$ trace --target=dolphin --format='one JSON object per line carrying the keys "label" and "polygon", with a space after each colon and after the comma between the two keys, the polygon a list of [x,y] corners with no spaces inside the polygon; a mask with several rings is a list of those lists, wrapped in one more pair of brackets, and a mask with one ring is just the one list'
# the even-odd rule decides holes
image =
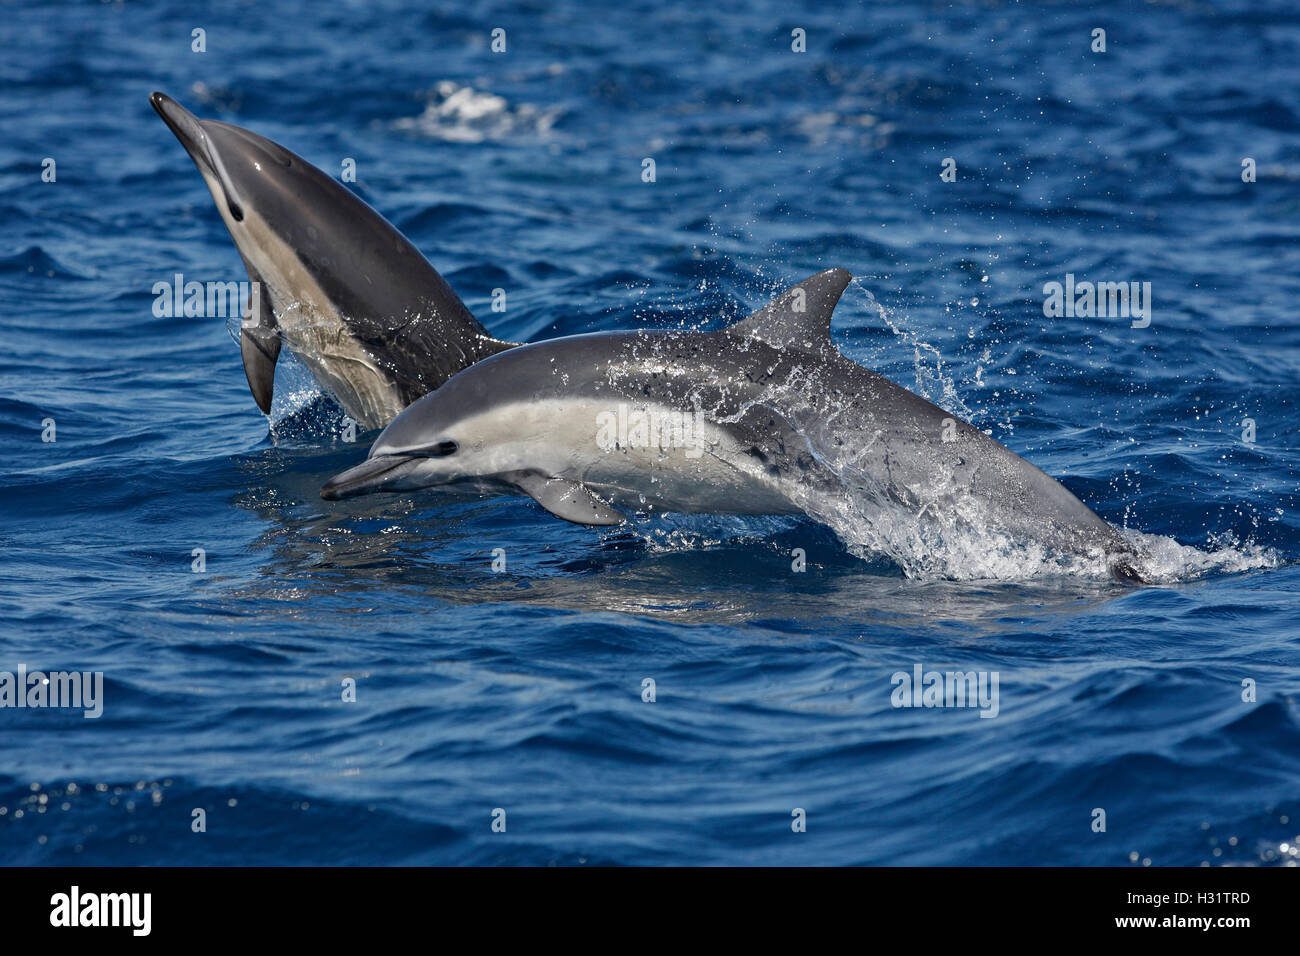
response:
{"label": "dolphin", "polygon": [[240,330],[241,355],[249,387],[260,410],[270,412],[276,364],[283,342],[363,429],[383,427],[401,410],[473,363],[515,345],[490,337],[444,279],[406,238],[367,204],[322,171],[275,142],[243,128],[216,120],[201,120],[165,94],[153,92],[150,102],[193,159],[241,256],[255,292]]}
{"label": "dolphin", "polygon": [[852,276],[844,269],[829,269],[799,283],[747,318],[720,331],[624,331],[583,334],[532,343],[499,352],[465,369],[400,413],[381,433],[363,463],[331,478],[320,491],[325,500],[444,486],[485,494],[526,494],[554,516],[579,524],[605,526],[621,523],[634,513],[697,512],[745,514],[805,514],[831,525],[853,508],[870,521],[887,523],[901,512],[994,539],[1040,546],[1062,555],[1098,558],[1121,580],[1142,581],[1136,547],[1054,479],[965,421],[843,356],[830,340],[831,313]]}

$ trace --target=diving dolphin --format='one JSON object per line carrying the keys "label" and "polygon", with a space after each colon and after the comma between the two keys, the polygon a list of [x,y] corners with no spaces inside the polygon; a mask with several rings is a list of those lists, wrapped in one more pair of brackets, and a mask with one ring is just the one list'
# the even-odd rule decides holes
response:
{"label": "diving dolphin", "polygon": [[365,462],[330,479],[320,491],[325,500],[446,485],[483,493],[525,494],[558,518],[586,525],[617,525],[631,512],[674,511],[753,514],[804,513],[829,525],[851,508],[869,521],[888,522],[891,509],[968,528],[980,536],[1041,546],[1061,555],[1096,557],[1120,579],[1141,580],[1134,546],[1059,483],[975,427],[841,355],[830,339],[831,313],[852,276],[843,269],[830,269],[801,282],[746,319],[720,331],[632,331],[583,334],[519,346],[469,366],[398,415],[376,440]]}
{"label": "diving dolphin", "polygon": [[319,382],[364,429],[384,426],[402,409],[471,364],[514,345],[490,337],[443,278],[404,236],[352,192],[300,157],[268,139],[240,127],[213,120],[200,120],[162,92],[153,92],[150,102],[190,155],[208,187],[258,294],[240,329],[240,346],[247,382],[261,411],[270,412],[276,363],[283,341]]}

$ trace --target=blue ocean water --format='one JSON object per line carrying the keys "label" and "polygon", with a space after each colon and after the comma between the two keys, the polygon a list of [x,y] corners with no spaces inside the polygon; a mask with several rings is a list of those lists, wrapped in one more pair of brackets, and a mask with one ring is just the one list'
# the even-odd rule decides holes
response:
{"label": "blue ocean water", "polygon": [[[103,712],[0,709],[0,861],[12,864],[473,863],[1294,864],[1300,839],[1300,409],[1300,68],[1300,8],[1284,0],[1097,4],[895,3],[793,6],[760,0],[734,12],[681,3],[271,3],[0,3],[0,436],[0,669],[103,671]],[[358,192],[419,246],[497,336],[520,339],[632,327],[719,327],[810,273],[840,265],[857,276],[836,312],[834,337],[845,353],[985,428],[1158,552],[1161,583],[1136,589],[954,544],[940,555],[868,553],[811,520],[692,516],[603,531],[561,524],[524,499],[451,499],[431,493],[327,504],[316,495],[323,480],[360,459],[373,435],[342,441],[336,407],[286,361],[270,426],[251,402],[227,323],[153,316],[155,282],[244,279],[237,254],[192,163],[147,103],[156,88],[204,116],[252,127],[333,173],[355,159]],[[1152,321],[1043,315],[1043,286],[1069,274],[1081,280],[1151,282]],[[996,672],[999,710],[893,707],[894,674],[915,669]]]}

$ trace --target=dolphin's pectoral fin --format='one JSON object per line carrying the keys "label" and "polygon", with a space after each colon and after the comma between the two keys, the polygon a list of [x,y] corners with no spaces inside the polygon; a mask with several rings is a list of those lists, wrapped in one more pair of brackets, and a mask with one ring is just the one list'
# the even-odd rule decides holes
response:
{"label": "dolphin's pectoral fin", "polygon": [[256,403],[263,413],[270,413],[273,392],[275,369],[281,346],[279,332],[245,322],[240,331],[240,349],[247,380]]}
{"label": "dolphin's pectoral fin", "polygon": [[247,311],[241,323],[240,336],[240,350],[247,381],[255,401],[263,413],[269,414],[272,401],[275,369],[281,345],[275,308],[267,285],[253,265],[241,254],[250,282],[250,291]]}
{"label": "dolphin's pectoral fin", "polygon": [[562,478],[553,478],[536,471],[511,472],[503,477],[533,499],[554,516],[573,523],[585,525],[609,526],[622,523],[626,518],[598,497],[586,486],[580,482]]}
{"label": "dolphin's pectoral fin", "polygon": [[823,271],[788,289],[770,303],[740,322],[728,328],[728,332],[742,338],[756,338],[778,349],[790,346],[816,350],[829,343],[832,312],[852,276],[847,270],[835,268]]}

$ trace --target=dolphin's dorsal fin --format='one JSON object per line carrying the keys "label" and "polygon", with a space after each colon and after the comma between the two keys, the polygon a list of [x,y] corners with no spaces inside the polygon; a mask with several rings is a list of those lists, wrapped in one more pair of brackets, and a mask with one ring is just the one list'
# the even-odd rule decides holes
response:
{"label": "dolphin's dorsal fin", "polygon": [[853,276],[845,269],[833,268],[814,275],[787,290],[761,309],[727,329],[729,333],[745,338],[755,338],[775,348],[798,347],[814,350],[829,342],[832,313],[841,295]]}
{"label": "dolphin's dorsal fin", "polygon": [[537,471],[529,470],[509,473],[503,476],[554,516],[573,523],[585,525],[609,526],[622,523],[626,518],[598,497],[585,485],[580,482],[556,477],[549,477]]}

